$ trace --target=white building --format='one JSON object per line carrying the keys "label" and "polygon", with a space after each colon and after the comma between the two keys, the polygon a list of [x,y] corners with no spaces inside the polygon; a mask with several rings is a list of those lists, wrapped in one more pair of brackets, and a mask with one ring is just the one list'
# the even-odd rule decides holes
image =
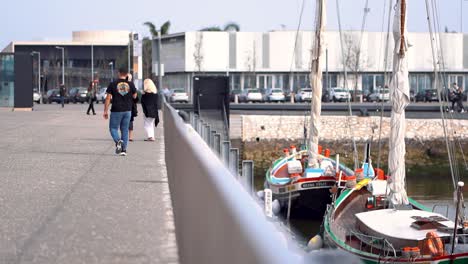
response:
{"label": "white building", "polygon": [[[313,31],[301,31],[297,34],[293,31],[275,31],[266,33],[258,32],[188,32],[162,36],[161,61],[164,65],[163,85],[172,88],[182,87],[191,92],[192,77],[199,74],[220,75],[230,75],[231,89],[243,89],[252,87],[263,88],[277,87],[292,91],[309,85],[310,50],[312,47]],[[360,32],[348,32],[343,33],[344,50],[346,55],[348,88],[354,88],[356,83],[355,78],[357,71],[357,88],[370,91],[385,84],[384,79],[385,72],[390,73],[392,65],[393,37],[389,36],[388,56],[385,56],[387,32],[365,32],[362,37],[362,44],[359,50]],[[445,85],[455,82],[468,90],[468,34],[442,33],[436,37],[441,40],[437,44],[441,51],[437,62],[442,72]],[[412,45],[408,53],[411,89],[416,91],[432,88],[434,77],[434,66],[429,33],[409,33],[408,38]],[[329,79],[329,87],[344,86],[343,61],[339,32],[326,32],[327,44],[325,58],[327,56],[328,76],[324,68],[324,83]],[[153,44],[153,49],[156,50],[156,39]],[[157,63],[155,53],[152,62]],[[359,67],[355,66],[359,56]]]}

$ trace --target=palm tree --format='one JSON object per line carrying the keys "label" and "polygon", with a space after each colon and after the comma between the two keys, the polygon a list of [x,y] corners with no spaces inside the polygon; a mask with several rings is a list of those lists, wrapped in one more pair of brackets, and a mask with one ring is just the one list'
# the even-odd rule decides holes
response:
{"label": "palm tree", "polygon": [[[152,37],[152,38],[156,38],[158,35],[158,30],[154,24],[154,23],[148,21],[143,24],[143,25],[147,26],[149,30]],[[166,21],[160,28],[159,31],[161,34],[162,35],[160,36],[169,34],[169,29],[171,24],[170,21]]]}
{"label": "palm tree", "polygon": [[240,27],[237,23],[233,22],[231,22],[227,23],[224,27],[224,30],[222,31],[236,31],[236,32],[240,31]]}
{"label": "palm tree", "polygon": [[[142,24],[146,26],[147,26],[151,35],[151,39],[150,39],[146,37],[146,38],[143,39],[143,76],[151,76],[152,46],[152,41],[150,40],[159,37],[158,36],[158,30],[154,23],[148,21]],[[170,21],[166,21],[159,29],[161,36],[169,34],[169,29],[171,24]]]}
{"label": "palm tree", "polygon": [[208,27],[200,29],[200,31],[222,31],[220,27],[218,26],[211,26],[209,27]]}
{"label": "palm tree", "polygon": [[218,26],[214,26],[203,28],[199,31],[240,31],[240,27],[237,23],[233,22],[229,22],[222,29]]}

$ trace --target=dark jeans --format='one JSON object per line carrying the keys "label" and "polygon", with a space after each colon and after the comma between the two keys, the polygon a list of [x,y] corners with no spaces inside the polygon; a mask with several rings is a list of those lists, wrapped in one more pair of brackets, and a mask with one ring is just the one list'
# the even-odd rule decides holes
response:
{"label": "dark jeans", "polygon": [[95,113],[94,104],[94,100],[89,100],[89,106],[87,110],[87,113],[88,115],[91,109],[94,115]]}
{"label": "dark jeans", "polygon": [[60,99],[61,103],[63,109],[64,106],[64,96],[60,96]]}
{"label": "dark jeans", "polygon": [[[126,111],[128,112],[111,112],[110,115],[109,127],[110,133],[113,139],[116,143],[120,140],[124,141],[123,142],[122,147],[125,151],[127,149],[128,139],[129,130],[129,126],[131,115],[131,111]],[[119,132],[118,132],[120,128],[120,131],[121,136],[120,138]]]}

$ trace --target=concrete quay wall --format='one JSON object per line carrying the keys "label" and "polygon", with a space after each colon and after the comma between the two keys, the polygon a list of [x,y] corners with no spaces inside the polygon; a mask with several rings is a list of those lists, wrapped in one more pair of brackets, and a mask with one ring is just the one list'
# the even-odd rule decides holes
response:
{"label": "concrete quay wall", "polygon": [[[241,115],[241,137],[242,141],[274,140],[276,139],[295,140],[302,139],[304,134],[304,123],[310,133],[310,117],[298,116],[253,115]],[[385,116],[382,120],[381,132],[379,129],[381,118],[374,116],[368,117],[326,116],[322,116],[319,125],[320,133],[320,139],[324,141],[345,141],[354,139],[358,141],[366,141],[370,139],[377,140],[380,132],[383,139],[388,139],[390,131],[390,118]],[[420,141],[428,141],[442,139],[444,138],[443,122],[439,119],[407,119],[406,128],[406,139]],[[468,139],[468,120],[446,120],[445,125],[448,136],[453,138]]]}

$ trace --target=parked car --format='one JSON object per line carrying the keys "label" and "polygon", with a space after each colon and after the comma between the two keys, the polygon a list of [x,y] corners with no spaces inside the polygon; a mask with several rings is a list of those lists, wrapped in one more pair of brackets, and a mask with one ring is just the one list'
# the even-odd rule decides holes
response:
{"label": "parked car", "polygon": [[101,88],[100,88],[96,95],[96,103],[100,102],[104,103],[106,98],[106,92],[107,88],[103,87]]}
{"label": "parked car", "polygon": [[[50,89],[52,90],[48,90],[43,101],[44,103],[48,103],[51,104],[52,102],[61,103],[61,101],[59,89]],[[69,103],[69,99],[67,95],[65,95],[64,98],[64,103]]]}
{"label": "parked car", "polygon": [[41,95],[38,93],[37,89],[34,88],[33,91],[33,102],[35,102],[39,104],[40,102]]}
{"label": "parked car", "polygon": [[184,89],[172,89],[170,97],[170,101],[173,103],[177,102],[181,102],[188,103],[188,95],[185,91]]}
{"label": "parked car", "polygon": [[284,102],[285,100],[285,94],[281,88],[270,88],[266,90],[266,100],[269,102]]}
{"label": "parked car", "polygon": [[239,95],[241,94],[242,90],[240,89],[233,89],[229,94],[229,96],[230,102],[234,102],[235,101],[235,97],[237,94],[238,98],[238,103],[239,101]]}
{"label": "parked car", "polygon": [[390,99],[390,92],[388,88],[377,88],[372,93],[367,96],[367,101],[370,102],[376,102],[389,101]]}
{"label": "parked car", "polygon": [[[350,89],[349,91],[350,95],[350,101],[353,102],[360,102],[360,98],[362,97],[362,102],[366,102],[367,100],[367,95],[364,94],[362,90],[359,90],[359,89],[355,91],[354,89]],[[356,96],[354,95],[356,92]]]}
{"label": "parked car", "polygon": [[82,103],[82,104],[88,100],[87,95],[87,88],[85,87],[74,87],[76,88],[71,88],[69,91],[69,101],[75,103],[75,104],[78,102]]}
{"label": "parked car", "polygon": [[335,88],[330,88],[330,96],[333,102],[337,102],[338,101],[343,102],[348,100],[351,98],[351,94],[350,93],[347,89],[338,87],[333,87]]}
{"label": "parked car", "polygon": [[[435,89],[427,89],[418,92],[415,97],[415,101],[418,102],[425,102],[438,101],[437,90]],[[445,95],[441,94],[442,98],[445,98]]]}
{"label": "parked car", "polygon": [[298,102],[302,102],[309,101],[309,103],[312,99],[312,89],[310,88],[302,88],[296,93],[295,97],[295,101]]}
{"label": "parked car", "polygon": [[264,98],[263,99],[263,95],[260,90],[261,89],[244,89],[244,90],[240,95],[240,100],[243,102],[263,102]]}
{"label": "parked car", "polygon": [[425,92],[425,100],[426,102],[439,101],[437,91],[437,89],[427,89]]}

